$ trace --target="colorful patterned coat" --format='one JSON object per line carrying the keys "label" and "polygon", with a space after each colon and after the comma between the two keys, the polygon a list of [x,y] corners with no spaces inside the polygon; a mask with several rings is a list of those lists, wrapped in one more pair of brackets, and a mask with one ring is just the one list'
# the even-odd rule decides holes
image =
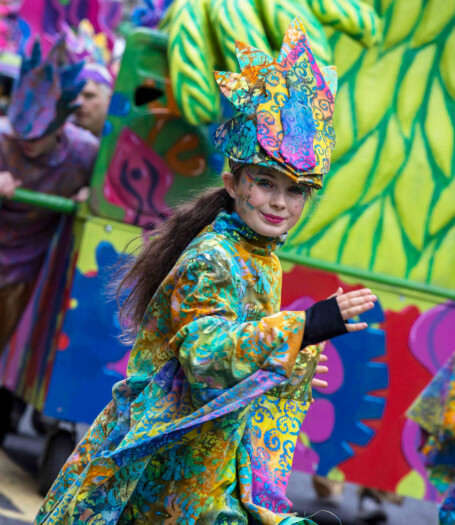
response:
{"label": "colorful patterned coat", "polygon": [[50,491],[36,519],[36,523],[145,524],[224,525],[313,523],[289,513],[290,503],[285,495],[296,440],[311,397],[310,385],[318,357],[315,346],[300,350],[305,323],[305,312],[280,311],[281,271],[279,261],[273,250],[284,240],[260,237],[246,226],[237,215],[223,212],[188,247],[157,290],[148,307],[130,357],[127,378],[114,386],[112,401],[99,416],[67,462]]}
{"label": "colorful patterned coat", "polygon": [[419,424],[423,432],[423,445],[421,449],[429,475],[430,479],[440,492],[445,494],[445,499],[440,508],[439,516],[441,525],[453,525],[455,521],[455,351],[452,355],[409,409],[407,416]]}

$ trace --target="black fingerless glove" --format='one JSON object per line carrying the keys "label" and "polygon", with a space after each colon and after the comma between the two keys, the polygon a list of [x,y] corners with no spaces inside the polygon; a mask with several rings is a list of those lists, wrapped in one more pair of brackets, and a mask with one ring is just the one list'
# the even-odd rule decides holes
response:
{"label": "black fingerless glove", "polygon": [[312,306],[306,310],[306,318],[304,334],[302,342],[302,348],[312,344],[316,344],[340,335],[347,333],[346,325],[341,315],[337,301],[335,297],[328,299],[317,302]]}

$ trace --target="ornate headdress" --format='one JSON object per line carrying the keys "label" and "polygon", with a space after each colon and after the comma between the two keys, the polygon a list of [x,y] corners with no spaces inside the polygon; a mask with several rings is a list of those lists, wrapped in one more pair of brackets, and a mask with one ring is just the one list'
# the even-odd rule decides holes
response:
{"label": "ornate headdress", "polygon": [[71,63],[75,63],[84,60],[85,66],[76,80],[91,80],[99,84],[103,84],[112,90],[114,83],[114,62],[113,49],[107,35],[101,32],[96,33],[92,24],[86,18],[79,23],[76,31],[66,24],[63,24],[63,29],[68,55]]}
{"label": "ornate headdress", "polygon": [[215,78],[223,94],[241,114],[219,126],[215,135],[215,146],[229,158],[236,162],[270,167],[282,172],[297,182],[321,189],[323,175],[329,172],[331,153],[335,145],[335,134],[332,123],[332,118],[337,82],[336,68],[332,66],[319,68],[313,56],[306,31],[300,19],[296,17],[287,30],[277,61],[256,48],[236,41],[236,51],[241,73],[215,72]]}
{"label": "ornate headdress", "polygon": [[8,117],[17,137],[27,140],[39,138],[53,132],[64,123],[67,118],[78,106],[75,101],[85,82],[76,80],[84,64],[82,62],[68,66],[64,40],[60,40],[50,51],[46,60],[42,62],[41,48],[39,42],[35,42],[30,58],[24,56],[21,67],[20,75],[15,86],[11,102],[8,111]]}

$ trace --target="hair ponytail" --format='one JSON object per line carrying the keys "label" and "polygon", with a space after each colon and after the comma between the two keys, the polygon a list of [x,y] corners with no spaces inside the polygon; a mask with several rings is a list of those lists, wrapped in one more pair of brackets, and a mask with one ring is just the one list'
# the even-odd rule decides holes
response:
{"label": "hair ponytail", "polygon": [[223,187],[207,190],[191,201],[177,208],[172,216],[154,231],[152,238],[144,243],[138,257],[128,261],[123,268],[127,273],[121,280],[117,292],[117,301],[122,293],[131,288],[121,305],[120,312],[120,319],[122,326],[130,326],[128,331],[132,333],[136,332],[144,315],[150,300],[160,284],[173,267],[181,254],[191,241],[207,226],[211,224],[220,211],[232,212],[234,208],[234,201]]}

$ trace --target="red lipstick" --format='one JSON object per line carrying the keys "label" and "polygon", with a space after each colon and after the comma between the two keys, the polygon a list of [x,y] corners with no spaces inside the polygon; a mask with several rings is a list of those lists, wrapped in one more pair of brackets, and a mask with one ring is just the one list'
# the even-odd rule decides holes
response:
{"label": "red lipstick", "polygon": [[262,213],[262,214],[268,222],[272,223],[273,224],[278,224],[284,221],[284,218],[282,217],[276,216],[269,214]]}

